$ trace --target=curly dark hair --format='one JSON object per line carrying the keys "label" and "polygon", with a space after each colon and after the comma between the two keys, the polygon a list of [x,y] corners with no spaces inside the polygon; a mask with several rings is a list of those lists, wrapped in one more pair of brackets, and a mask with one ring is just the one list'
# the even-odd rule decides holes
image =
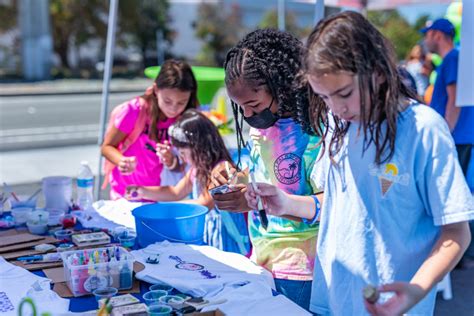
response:
{"label": "curly dark hair", "polygon": [[[289,33],[273,29],[259,29],[248,34],[233,48],[227,54],[224,65],[226,86],[230,86],[239,80],[243,80],[248,87],[257,86],[264,86],[278,103],[278,115],[288,114],[300,124],[305,132],[312,133],[311,125],[309,124],[308,101],[308,91],[307,87],[295,84],[302,65],[301,57],[303,53],[303,43]],[[239,106],[232,100],[232,105],[237,133],[237,142],[240,156],[240,149],[244,144],[241,129],[243,116],[239,119]]]}
{"label": "curly dark hair", "polygon": [[190,148],[194,166],[196,169],[196,177],[200,190],[206,189],[209,183],[211,170],[221,161],[228,161],[231,165],[235,167],[233,163],[230,155],[219,133],[217,128],[205,115],[194,109],[189,109],[184,112],[172,126],[170,129],[170,137],[172,145],[178,148]]}
{"label": "curly dark hair", "polygon": [[[367,20],[359,13],[348,11],[324,19],[314,29],[308,39],[304,58],[303,71],[308,75],[322,76],[329,73],[337,73],[343,71],[357,75],[359,80],[361,123],[360,127],[364,136],[364,151],[374,142],[376,149],[375,163],[380,164],[391,159],[394,153],[397,128],[396,121],[404,101],[417,98],[413,92],[404,85],[397,69],[393,47],[389,41]],[[313,128],[318,136],[321,136],[322,150],[328,149],[331,159],[339,152],[342,147],[344,137],[348,130],[350,123],[334,117],[334,125],[329,145],[324,142],[330,128],[328,108],[324,101],[310,89],[309,97],[310,101],[310,114]],[[383,80],[383,84],[377,85],[374,76],[380,76]],[[366,104],[365,95],[369,95],[369,104]]]}

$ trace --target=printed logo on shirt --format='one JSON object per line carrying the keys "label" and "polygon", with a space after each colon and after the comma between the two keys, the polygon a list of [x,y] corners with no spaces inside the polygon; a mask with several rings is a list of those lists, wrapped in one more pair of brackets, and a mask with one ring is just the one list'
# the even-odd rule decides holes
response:
{"label": "printed logo on shirt", "polygon": [[407,186],[409,182],[410,177],[408,173],[403,174],[399,174],[399,170],[398,166],[394,163],[389,163],[383,164],[379,166],[375,163],[369,164],[369,173],[373,176],[378,176],[380,185],[381,186],[382,196],[385,196],[390,189],[394,183],[398,183]]}
{"label": "printed logo on shirt", "polygon": [[14,307],[11,301],[5,292],[0,292],[0,312],[2,313],[10,311],[14,311],[15,308]]}
{"label": "printed logo on shirt", "polygon": [[219,278],[219,276],[213,274],[209,271],[205,269],[204,270],[204,266],[200,264],[187,262],[183,260],[178,256],[169,255],[169,259],[176,261],[178,264],[175,265],[176,270],[177,269],[191,271],[199,271],[197,272],[206,279],[212,279]]}
{"label": "printed logo on shirt", "polygon": [[289,185],[298,182],[301,178],[301,158],[293,153],[287,153],[282,155],[275,160],[274,167],[274,172],[279,182],[285,184]]}

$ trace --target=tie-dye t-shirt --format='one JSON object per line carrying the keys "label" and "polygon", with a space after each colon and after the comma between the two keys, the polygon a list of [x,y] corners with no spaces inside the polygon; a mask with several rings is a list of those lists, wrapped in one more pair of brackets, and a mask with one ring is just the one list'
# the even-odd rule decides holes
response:
{"label": "tie-dye t-shirt", "polygon": [[[300,195],[309,195],[316,192],[310,182],[310,174],[319,150],[316,145],[319,139],[303,133],[300,125],[290,118],[277,120],[275,125],[267,129],[250,129],[250,168],[254,170],[255,178],[257,182],[273,184],[288,193]],[[268,215],[269,224],[266,230],[262,227],[257,212],[253,211],[249,213],[249,232],[253,246],[252,259],[258,264],[271,271],[275,278],[294,280],[311,280],[315,256],[318,224],[311,225],[274,216]]]}

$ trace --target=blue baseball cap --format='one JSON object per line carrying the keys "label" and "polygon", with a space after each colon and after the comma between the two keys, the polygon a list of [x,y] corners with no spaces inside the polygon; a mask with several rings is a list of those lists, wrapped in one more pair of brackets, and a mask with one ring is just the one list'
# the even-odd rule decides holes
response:
{"label": "blue baseball cap", "polygon": [[448,20],[444,18],[443,18],[435,20],[431,25],[430,25],[420,30],[421,33],[426,34],[428,31],[433,30],[441,31],[442,32],[449,36],[454,37],[455,35],[455,28],[453,24]]}

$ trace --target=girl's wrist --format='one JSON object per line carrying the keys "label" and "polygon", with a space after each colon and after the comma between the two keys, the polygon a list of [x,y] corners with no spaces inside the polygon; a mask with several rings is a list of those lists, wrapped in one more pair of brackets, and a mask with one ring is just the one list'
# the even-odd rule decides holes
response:
{"label": "girl's wrist", "polygon": [[298,196],[289,194],[283,191],[282,192],[284,201],[283,204],[283,212],[281,215],[291,216],[300,217],[300,215],[298,211],[299,207],[296,207],[299,203],[298,199],[297,201]]}
{"label": "girl's wrist", "polygon": [[314,203],[313,210],[310,210],[309,214],[314,214],[309,217],[309,218],[305,216],[302,217],[302,221],[307,224],[310,225],[314,225],[317,221],[319,217],[321,210],[321,206],[319,201],[315,194],[310,196],[313,199]]}

